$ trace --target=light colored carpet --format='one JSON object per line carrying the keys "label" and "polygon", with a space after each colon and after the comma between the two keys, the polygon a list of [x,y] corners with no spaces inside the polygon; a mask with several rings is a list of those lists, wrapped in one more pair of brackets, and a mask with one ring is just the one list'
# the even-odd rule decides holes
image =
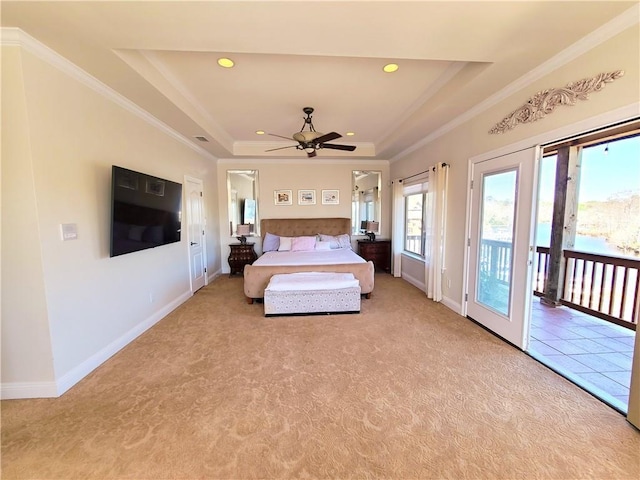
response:
{"label": "light colored carpet", "polygon": [[579,478],[632,479],[640,478],[640,434],[620,414],[525,355],[445,307],[427,300],[419,290],[400,279],[378,274],[373,298],[362,301],[362,314],[348,315],[263,318],[261,304],[246,305],[242,293],[242,279],[220,277],[60,398],[2,402],[2,478],[76,479],[335,478],[575,479]]}

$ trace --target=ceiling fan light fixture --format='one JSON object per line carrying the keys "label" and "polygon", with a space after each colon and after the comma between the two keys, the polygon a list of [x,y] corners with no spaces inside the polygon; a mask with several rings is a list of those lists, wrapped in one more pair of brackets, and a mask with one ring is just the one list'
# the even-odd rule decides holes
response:
{"label": "ceiling fan light fixture", "polygon": [[317,138],[323,135],[322,133],[314,131],[300,131],[302,132],[295,133],[293,136],[294,140],[306,143],[314,141]]}
{"label": "ceiling fan light fixture", "polygon": [[346,132],[346,136],[354,136],[355,134],[355,132]]}
{"label": "ceiling fan light fixture", "polygon": [[258,135],[264,135],[265,133],[265,131],[261,130],[257,130],[254,132]]}
{"label": "ceiling fan light fixture", "polygon": [[399,68],[399,66],[397,64],[393,63],[389,63],[383,67],[383,71],[387,73],[391,73],[396,72]]}
{"label": "ceiling fan light fixture", "polygon": [[313,153],[315,150],[315,148],[313,147],[305,147],[304,150],[306,153]]}
{"label": "ceiling fan light fixture", "polygon": [[235,65],[233,61],[231,59],[224,57],[217,59],[217,62],[220,67],[227,68],[231,68]]}

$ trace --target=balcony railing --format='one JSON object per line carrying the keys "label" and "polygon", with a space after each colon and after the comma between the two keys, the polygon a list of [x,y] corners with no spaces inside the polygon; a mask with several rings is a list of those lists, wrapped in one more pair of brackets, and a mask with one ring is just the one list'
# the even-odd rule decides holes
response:
{"label": "balcony railing", "polygon": [[[588,253],[571,250],[563,250],[563,257],[565,264],[564,286],[560,303],[574,309],[631,329],[635,331],[638,323],[640,296],[640,260],[606,255]],[[534,295],[544,296],[549,262],[549,248],[537,246],[537,273],[534,285]]]}

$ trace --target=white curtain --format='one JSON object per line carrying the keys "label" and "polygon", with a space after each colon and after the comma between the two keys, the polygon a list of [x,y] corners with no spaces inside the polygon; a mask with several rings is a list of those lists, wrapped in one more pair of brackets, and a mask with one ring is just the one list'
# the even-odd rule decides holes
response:
{"label": "white curtain", "polygon": [[404,228],[405,220],[403,186],[401,178],[392,181],[393,206],[392,233],[392,272],[394,277],[401,277],[401,258],[404,245]]}
{"label": "white curtain", "polygon": [[442,300],[442,277],[445,267],[445,244],[444,239],[446,228],[445,222],[448,185],[448,165],[439,162],[429,176],[429,189],[426,202],[426,221],[425,230],[426,234],[425,253],[425,280],[427,297],[438,302]]}

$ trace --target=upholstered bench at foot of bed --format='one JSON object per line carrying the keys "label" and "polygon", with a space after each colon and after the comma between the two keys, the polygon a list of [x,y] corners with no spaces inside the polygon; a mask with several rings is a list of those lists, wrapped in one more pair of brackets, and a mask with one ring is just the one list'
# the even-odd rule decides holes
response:
{"label": "upholstered bench at foot of bed", "polygon": [[337,313],[360,313],[360,306],[361,290],[358,280],[350,273],[314,272],[300,272],[288,274],[277,274],[272,277],[264,293],[264,302],[265,316],[296,315],[326,314]]}

